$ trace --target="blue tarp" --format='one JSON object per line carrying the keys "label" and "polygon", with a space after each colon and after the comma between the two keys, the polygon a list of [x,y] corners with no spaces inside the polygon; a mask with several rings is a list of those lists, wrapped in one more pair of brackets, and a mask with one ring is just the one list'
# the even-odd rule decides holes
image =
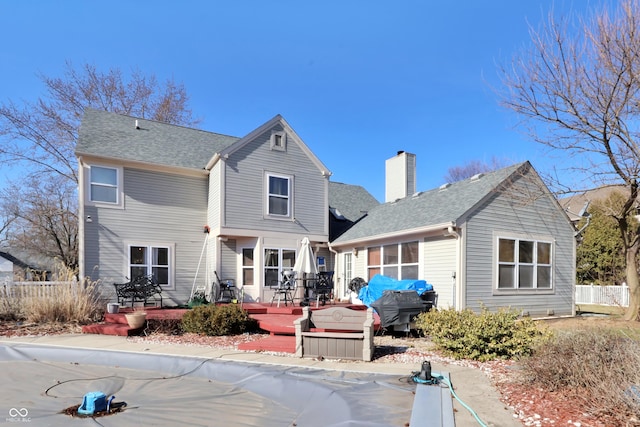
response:
{"label": "blue tarp", "polygon": [[385,290],[415,290],[420,295],[426,291],[433,290],[433,286],[424,280],[413,280],[415,279],[398,280],[385,276],[377,274],[369,281],[368,285],[362,288],[357,296],[366,306],[370,307],[372,303],[382,296]]}

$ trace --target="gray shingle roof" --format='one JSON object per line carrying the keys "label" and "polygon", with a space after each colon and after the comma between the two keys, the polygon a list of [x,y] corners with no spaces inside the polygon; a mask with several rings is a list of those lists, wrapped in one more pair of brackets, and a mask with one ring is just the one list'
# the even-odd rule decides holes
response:
{"label": "gray shingle roof", "polygon": [[525,162],[482,175],[479,179],[468,179],[450,184],[446,189],[437,188],[400,199],[394,202],[385,203],[372,208],[366,217],[352,227],[333,242],[337,244],[350,241],[361,240],[374,236],[392,233],[397,233],[407,230],[458,221],[462,217],[521,167],[529,162]]}
{"label": "gray shingle roof", "polygon": [[356,221],[364,215],[371,209],[380,204],[367,190],[360,186],[347,184],[336,182],[329,182],[329,188],[328,192],[329,200],[329,207],[337,209],[345,218],[351,221]]}
{"label": "gray shingle roof", "polygon": [[[76,155],[91,155],[109,158],[138,161],[158,165],[197,169],[203,169],[214,154],[236,142],[239,138],[158,122],[97,110],[87,109],[81,124],[76,149]],[[136,119],[138,120],[139,129],[134,128]]]}

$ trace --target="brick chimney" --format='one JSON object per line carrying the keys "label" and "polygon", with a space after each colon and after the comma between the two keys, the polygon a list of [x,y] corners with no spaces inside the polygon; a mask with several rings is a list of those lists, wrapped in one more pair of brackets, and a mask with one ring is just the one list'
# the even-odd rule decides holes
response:
{"label": "brick chimney", "polygon": [[386,170],[385,191],[385,202],[391,202],[411,195],[416,192],[416,158],[415,154],[407,153],[403,151],[398,151],[396,156],[386,160],[385,166]]}

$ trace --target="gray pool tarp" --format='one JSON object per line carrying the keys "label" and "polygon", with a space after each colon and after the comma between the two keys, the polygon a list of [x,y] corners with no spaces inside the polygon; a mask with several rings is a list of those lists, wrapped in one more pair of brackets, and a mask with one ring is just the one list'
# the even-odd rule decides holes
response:
{"label": "gray pool tarp", "polygon": [[[0,421],[32,426],[152,426],[344,426],[365,427],[402,426],[409,422],[416,386],[397,376],[380,374],[315,369],[254,363],[151,354],[19,344],[4,345],[0,346],[0,365],[2,372],[2,386],[0,390]],[[127,402],[125,412],[94,418],[75,418],[59,413],[64,409],[81,403],[84,395],[92,391],[102,391],[108,396],[115,395],[114,402]]]}

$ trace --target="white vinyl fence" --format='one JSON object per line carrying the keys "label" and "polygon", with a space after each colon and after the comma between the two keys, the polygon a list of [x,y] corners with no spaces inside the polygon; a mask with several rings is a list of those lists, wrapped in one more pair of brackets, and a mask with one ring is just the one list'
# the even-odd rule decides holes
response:
{"label": "white vinyl fence", "polygon": [[77,283],[76,281],[49,281],[45,282],[41,281],[37,282],[15,282],[7,280],[3,281],[0,281],[0,298],[18,298],[41,297],[53,297],[57,286],[66,285],[73,285]]}
{"label": "white vinyl fence", "polygon": [[629,288],[625,285],[619,286],[608,286],[586,285],[576,285],[576,304],[587,304],[628,307],[629,303]]}

